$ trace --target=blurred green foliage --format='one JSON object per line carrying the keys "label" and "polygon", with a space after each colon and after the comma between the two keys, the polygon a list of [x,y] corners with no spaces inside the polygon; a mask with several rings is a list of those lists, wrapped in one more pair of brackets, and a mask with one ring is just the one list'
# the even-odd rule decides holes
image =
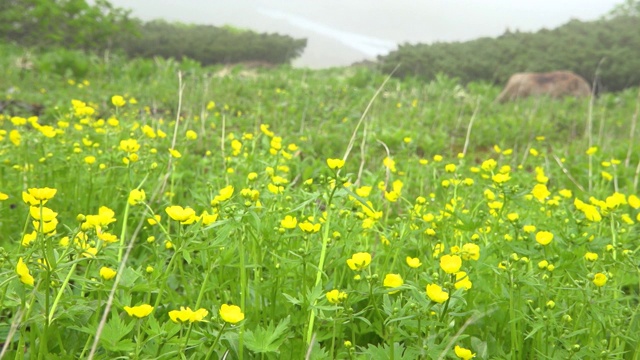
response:
{"label": "blurred green foliage", "polygon": [[115,7],[106,0],[95,0],[91,4],[84,0],[2,0],[0,4],[0,39],[25,46],[41,48],[46,47],[60,47],[87,50],[100,50],[110,48],[117,37],[126,33],[135,32],[136,22],[129,16],[130,11]]}
{"label": "blurred green foliage", "polygon": [[251,31],[244,31],[228,26],[219,27],[207,25],[190,25],[157,20],[141,24],[139,35],[134,34],[121,39],[119,45],[130,57],[152,57],[159,56],[167,58],[172,57],[178,59],[190,58],[199,62],[203,65],[226,63],[253,62],[263,62],[271,64],[284,64],[301,55],[307,43],[307,39],[295,39],[289,36],[274,34],[261,34]]}
{"label": "blurred green foliage", "polygon": [[[295,39],[289,36],[274,34],[262,34],[229,26],[221,27],[172,23],[160,20],[146,22],[130,17],[130,11],[116,7],[106,0],[87,1],[83,0],[2,0],[0,4],[0,41],[8,42],[35,49],[58,48],[88,52],[123,52],[130,57],[162,57],[182,60],[188,58],[196,61],[203,65],[245,62],[258,62],[272,64],[284,64],[299,56],[306,46],[306,39]],[[87,61],[75,59],[80,53],[62,51],[56,59],[51,59],[51,71],[59,73],[71,72],[75,77],[83,77],[86,73]]]}
{"label": "blurred green foliage", "polygon": [[537,72],[560,70],[571,70],[581,75],[592,83],[598,70],[598,86],[600,90],[615,91],[640,84],[640,18],[637,11],[638,1],[630,1],[613,9],[609,16],[600,20],[587,22],[573,20],[562,26],[552,30],[543,29],[535,33],[514,32],[508,31],[498,38],[483,38],[466,42],[402,45],[395,51],[379,59],[383,71],[389,72],[399,64],[401,65],[394,75],[401,77],[415,77],[427,80],[434,80],[439,72],[457,78],[464,83],[475,81],[489,81],[495,84],[505,83],[513,73],[530,71]]}

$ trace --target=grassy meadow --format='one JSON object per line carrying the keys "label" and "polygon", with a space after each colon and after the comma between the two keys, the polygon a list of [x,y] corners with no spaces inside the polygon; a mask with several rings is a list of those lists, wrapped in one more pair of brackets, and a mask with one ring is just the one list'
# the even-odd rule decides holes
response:
{"label": "grassy meadow", "polygon": [[90,57],[63,51],[31,56],[32,69],[15,64],[24,51],[4,44],[0,53],[0,359],[28,359],[640,359],[640,261],[639,136],[636,124],[640,99],[637,88],[584,100],[531,99],[507,104],[493,103],[500,89],[480,82],[462,86],[444,75],[429,83],[409,79],[399,80],[361,68],[314,71],[288,68],[257,70],[205,68],[191,62]]}

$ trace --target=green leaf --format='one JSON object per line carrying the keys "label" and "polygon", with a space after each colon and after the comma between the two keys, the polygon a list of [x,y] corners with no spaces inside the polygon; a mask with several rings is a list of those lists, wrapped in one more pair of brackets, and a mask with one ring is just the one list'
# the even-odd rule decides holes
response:
{"label": "green leaf", "polygon": [[267,353],[271,352],[278,353],[280,347],[284,341],[291,337],[291,335],[286,333],[289,326],[290,318],[289,316],[280,321],[278,325],[274,327],[273,322],[270,322],[266,329],[258,326],[254,331],[247,331],[245,334],[245,345],[252,351],[258,353]]}

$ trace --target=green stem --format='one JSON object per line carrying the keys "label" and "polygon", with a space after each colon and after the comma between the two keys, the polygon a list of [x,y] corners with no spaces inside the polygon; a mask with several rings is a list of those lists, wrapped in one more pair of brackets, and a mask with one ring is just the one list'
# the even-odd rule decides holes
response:
{"label": "green stem", "polygon": [[[247,278],[245,261],[244,240],[244,235],[240,237],[239,247],[240,269],[241,293],[241,303],[240,308],[245,311],[246,307],[246,296],[248,284],[247,283]],[[243,326],[241,323],[239,334],[239,344],[238,348],[239,354],[239,359],[242,360],[244,351],[243,350],[244,337],[243,336]],[[243,228],[243,234],[246,234],[246,229]]]}
{"label": "green stem", "polygon": [[[324,264],[326,257],[327,249],[329,241],[329,234],[331,215],[331,211],[330,211],[332,199],[339,185],[336,178],[336,183],[331,193],[326,207],[327,211],[327,217],[326,221],[324,225],[323,232],[322,246],[318,268],[316,275],[316,279],[314,287],[318,287],[321,283]],[[315,317],[315,312],[314,307],[317,303],[317,299],[315,299],[313,305],[310,310],[307,332],[306,337],[306,342],[308,346],[311,342],[313,332]]]}
{"label": "green stem", "polygon": [[127,226],[128,215],[130,207],[128,201],[125,207],[123,218],[122,231],[121,229],[120,242],[118,251],[118,255],[117,264],[121,263],[122,258],[125,247],[124,243],[125,241]]}
{"label": "green stem", "polygon": [[220,338],[224,330],[227,325],[226,321],[223,325],[223,326],[219,332],[214,342],[206,355],[205,360],[209,360],[211,357]]}
{"label": "green stem", "polygon": [[48,321],[49,324],[53,321],[53,317],[58,304],[63,294],[64,290],[68,284],[72,275],[75,271],[78,262],[74,262],[72,266],[63,282],[53,303],[49,312]]}

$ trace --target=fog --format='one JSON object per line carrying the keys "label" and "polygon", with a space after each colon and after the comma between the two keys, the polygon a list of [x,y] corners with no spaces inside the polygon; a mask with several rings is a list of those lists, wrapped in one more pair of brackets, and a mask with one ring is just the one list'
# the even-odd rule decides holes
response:
{"label": "fog", "polygon": [[114,5],[132,10],[132,15],[145,20],[158,19],[219,26],[227,24],[260,32],[278,33],[308,39],[308,44],[303,55],[295,61],[295,65],[316,68],[347,65],[363,59],[370,59],[393,50],[401,43],[430,43],[438,41],[462,41],[489,36],[498,36],[507,30],[534,31],[544,28],[550,29],[561,25],[572,19],[594,20],[604,15],[623,0],[391,0],[235,0],[231,1],[181,0],[111,0]]}

